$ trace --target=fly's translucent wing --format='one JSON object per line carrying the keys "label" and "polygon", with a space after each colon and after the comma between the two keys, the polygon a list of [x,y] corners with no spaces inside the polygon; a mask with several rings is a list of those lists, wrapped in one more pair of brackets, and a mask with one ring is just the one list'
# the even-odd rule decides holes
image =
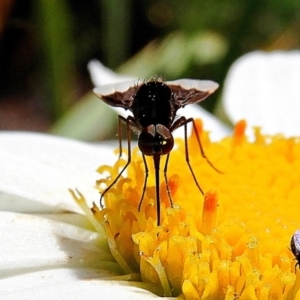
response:
{"label": "fly's translucent wing", "polygon": [[199,102],[203,100],[213,93],[219,86],[216,82],[208,80],[204,80],[182,79],[178,79],[180,80],[168,81],[164,83],[168,85],[172,92],[177,109],[186,105]]}
{"label": "fly's translucent wing", "polygon": [[181,86],[182,88],[187,90],[194,89],[201,91],[203,91],[213,93],[219,86],[219,84],[213,81],[209,80],[205,80],[187,79],[179,79],[177,80],[164,82],[169,86],[172,85]]}
{"label": "fly's translucent wing", "polygon": [[111,106],[116,107],[121,107],[125,109],[129,109],[132,104],[133,98],[138,88],[138,86],[137,81],[127,81],[125,82],[121,82],[113,84],[104,85],[94,88],[93,91],[97,97],[101,99],[106,103]]}

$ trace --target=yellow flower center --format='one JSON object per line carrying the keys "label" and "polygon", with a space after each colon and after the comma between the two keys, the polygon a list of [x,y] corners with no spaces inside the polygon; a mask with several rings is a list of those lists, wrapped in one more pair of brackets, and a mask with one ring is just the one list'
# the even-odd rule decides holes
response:
{"label": "yellow flower center", "polygon": [[[166,296],[176,296],[183,294],[188,299],[300,299],[300,279],[298,268],[295,275],[295,261],[290,249],[290,240],[296,229],[300,229],[300,138],[287,139],[282,136],[264,136],[256,127],[254,141],[250,142],[245,135],[246,124],[242,121],[236,125],[233,135],[215,143],[210,141],[207,133],[202,131],[201,122],[197,121],[197,126],[206,155],[223,174],[219,173],[212,169],[200,153],[194,132],[189,139],[189,155],[192,166],[201,187],[207,193],[203,196],[197,188],[185,160],[183,140],[176,140],[176,148],[171,153],[168,168],[168,184],[174,204],[171,208],[163,175],[160,186],[161,202],[161,226],[155,226],[157,222],[153,164],[151,157],[147,158],[149,170],[149,177],[144,199],[139,212],[138,208],[144,181],[144,166],[140,153],[135,149],[126,177],[122,177],[105,195],[105,208],[100,211],[95,204],[92,210],[95,218],[105,229],[111,251],[126,273],[139,272],[143,281],[153,283],[162,287],[162,294]],[[100,167],[99,172],[110,171],[111,178],[98,181],[99,192],[103,192],[102,183],[110,184],[126,161],[120,159],[114,167]]]}

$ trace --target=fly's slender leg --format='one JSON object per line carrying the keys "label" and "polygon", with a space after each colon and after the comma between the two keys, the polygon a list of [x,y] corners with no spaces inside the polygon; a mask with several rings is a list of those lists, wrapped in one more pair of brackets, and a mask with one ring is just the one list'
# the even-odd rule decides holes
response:
{"label": "fly's slender leg", "polygon": [[[187,142],[188,139],[187,134],[187,124],[191,122],[193,126],[193,127],[196,137],[200,150],[202,156],[212,168],[216,171],[221,174],[223,174],[223,172],[217,169],[210,160],[209,160],[204,151],[198,131],[193,118],[191,118],[187,119],[183,116],[176,120],[172,126],[171,131],[172,132],[176,129],[182,126],[184,126],[184,128],[185,150],[188,151],[188,147]],[[188,153],[189,152],[186,152],[186,156],[189,156]]]}
{"label": "fly's slender leg", "polygon": [[140,211],[141,207],[143,201],[146,188],[148,176],[148,168],[147,163],[145,157],[145,156],[143,153],[142,155],[145,171],[145,176],[143,188],[142,194],[138,207],[138,211]]}
{"label": "fly's slender leg", "polygon": [[170,189],[168,184],[167,171],[168,165],[170,154],[171,153],[168,153],[166,159],[164,169],[164,175],[166,186],[167,192],[170,202],[171,206],[173,206],[173,203],[171,194]]}
{"label": "fly's slender leg", "polygon": [[[125,165],[118,175],[114,180],[104,191],[101,195],[100,200],[100,205],[103,210],[103,205],[102,200],[104,196],[111,188],[117,181],[125,170],[126,170],[131,161],[131,130],[130,126],[134,124],[134,120],[130,115],[126,118],[123,117],[119,115],[118,117],[119,127],[119,145],[120,151],[123,151],[122,150],[122,143],[121,141],[122,135],[120,132],[121,126],[121,122],[125,123],[126,124],[127,142],[127,146],[128,152],[127,161]],[[122,153],[122,152],[120,152],[119,158],[121,157]]]}
{"label": "fly's slender leg", "polygon": [[[125,122],[127,126],[127,119],[123,120],[123,116],[122,118],[119,114],[118,119],[118,132],[119,148],[119,160],[121,157],[123,152],[122,147],[122,122]],[[128,136],[128,128],[127,130],[127,138]]]}
{"label": "fly's slender leg", "polygon": [[159,182],[160,182],[159,178],[160,160],[161,155],[160,153],[156,153],[153,155],[155,174],[155,181],[156,199],[157,217],[157,226],[161,225],[160,224],[160,187]]}
{"label": "fly's slender leg", "polygon": [[188,140],[187,131],[187,124],[191,122],[192,124],[200,150],[202,156],[213,169],[219,173],[223,173],[217,169],[206,156],[200,139],[198,131],[193,118],[186,119],[185,117],[181,117],[175,121],[171,129],[171,131],[173,131],[178,128],[182,126],[184,126],[184,133],[185,153],[185,159],[192,175],[195,183],[202,194],[204,194],[204,192],[200,186],[197,180],[189,160]]}
{"label": "fly's slender leg", "polygon": [[202,156],[213,169],[219,173],[223,174],[223,172],[222,172],[216,168],[208,158],[205,153],[201,142],[197,128],[195,124],[195,122],[193,118],[190,118],[186,120],[185,125],[185,139],[187,142],[187,123],[192,122],[194,131],[196,136],[196,137],[200,150]]}
{"label": "fly's slender leg", "polygon": [[[185,158],[188,166],[193,177],[194,181],[198,188],[200,192],[204,195],[204,192],[200,186],[197,180],[193,170],[190,163],[189,158],[188,146],[187,127],[187,123],[189,122],[193,122],[193,125],[195,129],[194,120],[193,118],[187,119],[183,117],[182,116],[184,129],[184,134],[185,152]],[[205,157],[201,142],[200,141],[199,136],[197,131],[196,131],[197,132],[196,134],[199,145],[201,150],[200,150],[203,157]]]}

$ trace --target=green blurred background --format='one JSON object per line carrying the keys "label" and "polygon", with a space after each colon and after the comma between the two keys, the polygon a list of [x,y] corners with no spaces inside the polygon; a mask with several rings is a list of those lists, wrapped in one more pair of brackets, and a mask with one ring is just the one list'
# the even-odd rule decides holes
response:
{"label": "green blurred background", "polygon": [[[300,0],[294,0],[226,0],[192,1],[172,0],[89,0],[83,1],[73,0],[0,0],[0,130],[21,130],[44,131],[89,141],[101,140],[115,137],[116,127],[116,117],[104,104],[91,93],[93,87],[87,69],[87,63],[95,57],[108,67],[115,71],[143,78],[158,74],[169,80],[179,78],[211,79],[222,84],[230,66],[237,58],[246,53],[257,49],[269,51],[278,49],[287,50],[300,48]],[[221,90],[201,105],[209,111],[224,119],[219,103],[221,98]]]}

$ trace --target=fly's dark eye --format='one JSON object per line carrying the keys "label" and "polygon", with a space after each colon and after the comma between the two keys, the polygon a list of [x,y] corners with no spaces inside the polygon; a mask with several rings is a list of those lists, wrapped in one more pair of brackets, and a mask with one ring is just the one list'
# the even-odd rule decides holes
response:
{"label": "fly's dark eye", "polygon": [[174,144],[174,140],[172,135],[169,139],[163,141],[161,146],[162,150],[162,154],[164,155],[169,153],[173,148]]}
{"label": "fly's dark eye", "polygon": [[146,131],[143,131],[140,135],[138,141],[138,146],[142,153],[148,156],[149,156],[153,155],[154,151],[153,149],[154,141],[154,136],[150,133]]}
{"label": "fly's dark eye", "polygon": [[161,125],[153,126],[155,125],[150,125],[142,131],[140,135],[138,140],[138,144],[139,148],[144,155],[151,156],[157,153],[163,155],[169,153],[172,149],[174,145],[174,140],[172,135],[169,130],[165,127]]}

